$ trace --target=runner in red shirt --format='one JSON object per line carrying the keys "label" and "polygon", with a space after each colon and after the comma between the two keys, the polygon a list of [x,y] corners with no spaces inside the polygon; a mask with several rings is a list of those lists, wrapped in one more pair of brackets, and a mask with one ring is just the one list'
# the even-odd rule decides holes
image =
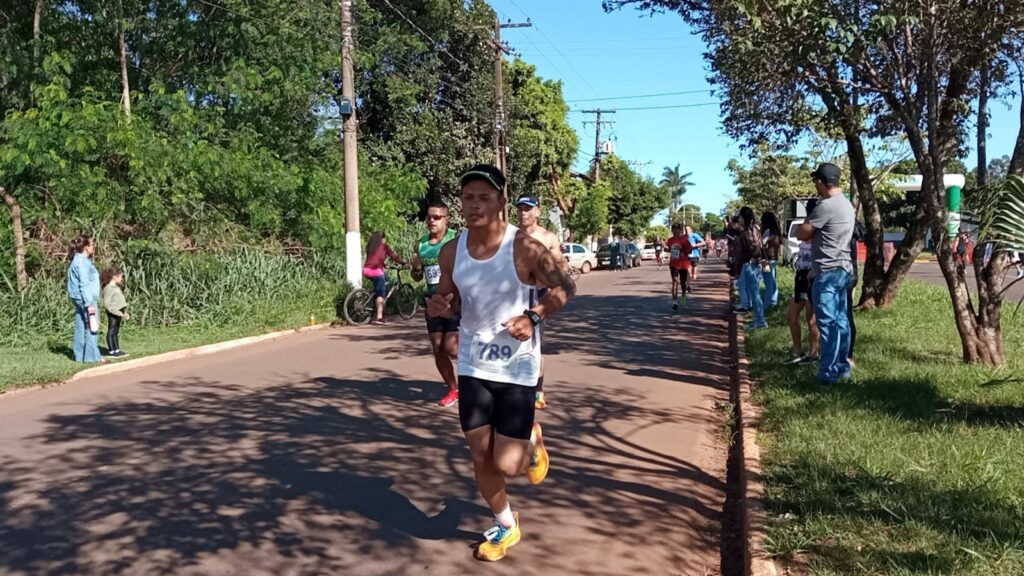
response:
{"label": "runner in red shirt", "polygon": [[672,281],[673,310],[678,310],[680,306],[685,304],[686,290],[688,284],[691,262],[689,257],[693,249],[692,245],[680,224],[673,224],[671,229],[673,235],[666,244],[670,257],[669,265]]}

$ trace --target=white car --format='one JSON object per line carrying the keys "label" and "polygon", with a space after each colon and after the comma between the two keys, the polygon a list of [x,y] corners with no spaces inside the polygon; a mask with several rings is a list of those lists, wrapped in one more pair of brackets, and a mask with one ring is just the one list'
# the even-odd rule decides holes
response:
{"label": "white car", "polygon": [[593,269],[597,267],[597,257],[595,253],[583,245],[572,243],[562,243],[562,252],[565,254],[570,265],[575,267],[580,270],[582,274],[587,274]]}
{"label": "white car", "polygon": [[790,223],[788,232],[784,242],[782,243],[780,256],[783,264],[788,265],[793,265],[795,259],[799,253],[799,249],[801,242],[797,237],[797,231],[799,227],[804,221],[804,219],[798,219]]}
{"label": "white car", "polygon": [[656,256],[655,243],[648,243],[644,245],[641,251],[641,260],[655,260]]}

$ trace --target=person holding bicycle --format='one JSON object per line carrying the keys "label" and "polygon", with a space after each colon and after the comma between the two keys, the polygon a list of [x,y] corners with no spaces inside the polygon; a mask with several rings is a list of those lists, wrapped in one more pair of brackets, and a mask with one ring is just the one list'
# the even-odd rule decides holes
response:
{"label": "person holding bicycle", "polygon": [[[414,247],[414,256],[411,262],[412,278],[417,281],[426,279],[426,290],[425,297],[429,299],[437,290],[441,277],[441,272],[438,257],[443,246],[457,236],[457,232],[449,228],[449,208],[441,199],[428,203],[427,214],[427,224],[428,232],[422,236]],[[431,317],[424,309],[424,315],[436,366],[448,389],[447,393],[438,403],[443,407],[448,407],[458,402],[457,379],[453,361],[457,357],[459,342],[459,318]]]}
{"label": "person holding bicycle", "polygon": [[372,324],[381,325],[385,323],[383,312],[385,299],[387,295],[387,279],[385,269],[387,258],[391,259],[403,266],[408,265],[386,242],[385,234],[381,230],[373,233],[367,243],[366,250],[367,258],[365,262],[363,272],[364,276],[372,281],[374,286],[375,306],[376,314]]}

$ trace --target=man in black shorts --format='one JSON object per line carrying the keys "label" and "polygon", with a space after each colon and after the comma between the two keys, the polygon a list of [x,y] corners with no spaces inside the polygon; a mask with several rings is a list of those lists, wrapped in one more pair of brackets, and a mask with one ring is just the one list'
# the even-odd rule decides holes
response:
{"label": "man in black shorts", "polygon": [[[414,256],[412,260],[412,275],[415,280],[426,279],[426,298],[435,292],[440,281],[440,268],[438,260],[441,249],[445,244],[456,237],[457,233],[449,228],[448,207],[443,201],[436,200],[429,203],[427,211],[427,222],[428,232],[422,236],[414,247]],[[453,360],[457,356],[459,323],[458,318],[431,317],[425,310],[425,318],[436,366],[448,389],[447,393],[438,403],[443,407],[448,407],[458,401],[457,383]]]}
{"label": "man in black shorts", "polygon": [[[575,293],[575,284],[548,247],[503,221],[505,177],[499,169],[483,164],[472,169],[461,177],[462,212],[468,229],[454,242],[447,243],[440,252],[441,279],[437,291],[428,302],[429,316],[453,317],[456,298],[461,302],[460,343],[458,358],[460,423],[471,450],[477,487],[495,515],[495,526],[483,534],[485,538],[475,553],[479,560],[498,561],[522,538],[518,515],[512,512],[506,489],[506,478],[525,474],[534,485],[546,477],[549,462],[539,425],[535,421],[535,388],[540,372],[540,339],[536,328],[547,318],[561,309]],[[533,301],[535,286],[549,287],[550,291],[540,302]]]}

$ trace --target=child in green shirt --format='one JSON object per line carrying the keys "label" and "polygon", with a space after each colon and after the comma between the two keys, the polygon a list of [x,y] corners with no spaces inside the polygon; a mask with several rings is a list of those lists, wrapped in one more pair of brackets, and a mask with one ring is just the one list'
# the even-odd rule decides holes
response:
{"label": "child in green shirt", "polygon": [[127,304],[121,286],[124,280],[124,272],[116,266],[105,269],[101,275],[102,297],[103,306],[106,310],[108,323],[107,334],[108,355],[112,357],[123,357],[129,355],[120,349],[119,340],[119,333],[122,320],[126,320],[130,318],[126,310]]}

